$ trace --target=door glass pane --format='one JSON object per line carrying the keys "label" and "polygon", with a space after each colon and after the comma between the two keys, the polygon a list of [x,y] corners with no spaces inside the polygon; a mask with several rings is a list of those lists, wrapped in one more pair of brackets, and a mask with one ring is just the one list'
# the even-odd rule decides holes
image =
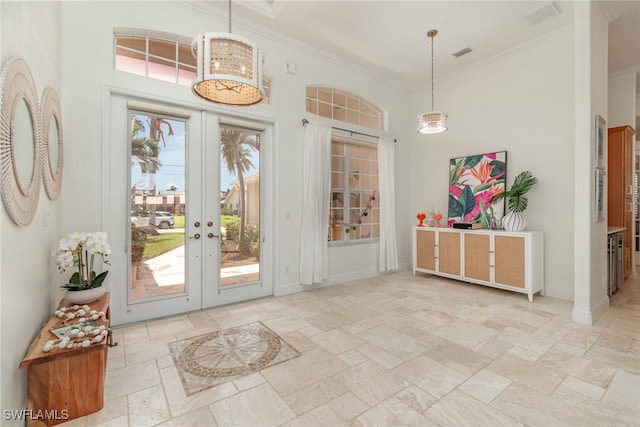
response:
{"label": "door glass pane", "polygon": [[221,228],[220,287],[227,287],[260,281],[260,194],[260,133],[256,131],[223,126],[221,130],[220,155],[220,179],[221,209],[220,222]]}
{"label": "door glass pane", "polygon": [[129,245],[131,258],[130,293],[132,301],[181,293],[185,293],[185,204],[186,200],[185,175],[185,160],[186,122],[153,115],[131,112],[131,153],[130,211],[131,231]]}

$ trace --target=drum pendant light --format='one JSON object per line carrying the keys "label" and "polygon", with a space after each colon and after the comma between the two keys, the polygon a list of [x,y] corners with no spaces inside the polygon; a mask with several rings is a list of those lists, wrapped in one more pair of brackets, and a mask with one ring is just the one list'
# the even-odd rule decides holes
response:
{"label": "drum pendant light", "polygon": [[197,61],[196,77],[192,83],[192,91],[198,96],[206,100],[219,104],[239,106],[246,106],[258,103],[263,99],[264,91],[262,84],[262,57],[261,52],[257,45],[247,38],[231,34],[231,0],[229,1],[228,33],[220,32],[210,32],[197,36],[192,42],[192,52]]}
{"label": "drum pendant light", "polygon": [[417,119],[418,121],[418,132],[425,134],[434,134],[443,132],[448,129],[447,124],[448,116],[443,112],[435,111],[434,104],[434,71],[433,48],[433,38],[439,33],[435,29],[427,32],[427,36],[431,38],[431,99],[432,111],[419,115]]}

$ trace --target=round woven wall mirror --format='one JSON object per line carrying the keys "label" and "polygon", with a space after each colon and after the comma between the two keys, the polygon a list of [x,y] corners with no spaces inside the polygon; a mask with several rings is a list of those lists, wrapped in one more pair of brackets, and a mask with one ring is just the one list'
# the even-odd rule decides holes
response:
{"label": "round woven wall mirror", "polygon": [[60,106],[56,91],[52,88],[46,88],[41,103],[42,114],[41,118],[44,154],[42,161],[43,163],[43,183],[49,199],[56,200],[60,193],[62,177],[63,163],[63,141],[62,122]]}
{"label": "round woven wall mirror", "polygon": [[19,226],[28,225],[34,217],[38,202],[42,170],[41,129],[39,111],[35,86],[29,67],[21,58],[13,57],[7,61],[0,76],[0,163],[2,200],[9,217]]}
{"label": "round woven wall mirror", "polygon": [[35,140],[33,130],[32,117],[28,106],[24,99],[18,99],[13,110],[13,147],[15,173],[17,177],[17,183],[22,193],[30,186],[33,177],[36,157],[34,143]]}

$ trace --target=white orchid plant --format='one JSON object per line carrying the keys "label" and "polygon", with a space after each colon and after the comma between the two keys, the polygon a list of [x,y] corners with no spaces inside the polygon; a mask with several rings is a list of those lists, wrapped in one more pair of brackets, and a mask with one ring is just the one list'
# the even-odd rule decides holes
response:
{"label": "white orchid plant", "polygon": [[58,249],[52,252],[52,256],[55,258],[58,269],[61,274],[67,270],[76,267],[77,269],[70,278],[68,283],[61,287],[71,291],[85,290],[101,286],[106,278],[108,270],[96,275],[94,268],[94,260],[97,254],[105,264],[110,264],[107,258],[111,251],[110,246],[107,240],[108,236],[106,232],[85,233],[79,232],[73,232],[63,237],[59,242]]}

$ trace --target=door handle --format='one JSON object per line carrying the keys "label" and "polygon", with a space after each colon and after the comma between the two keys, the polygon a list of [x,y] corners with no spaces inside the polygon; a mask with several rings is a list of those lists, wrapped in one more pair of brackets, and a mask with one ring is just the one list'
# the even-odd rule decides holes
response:
{"label": "door handle", "polygon": [[218,238],[220,237],[219,235],[215,235],[211,232],[210,231],[207,235],[208,239],[209,237],[210,239],[216,237],[214,238]]}
{"label": "door handle", "polygon": [[200,239],[201,235],[199,233],[195,233],[194,236],[189,237],[190,239],[194,239],[196,240]]}

